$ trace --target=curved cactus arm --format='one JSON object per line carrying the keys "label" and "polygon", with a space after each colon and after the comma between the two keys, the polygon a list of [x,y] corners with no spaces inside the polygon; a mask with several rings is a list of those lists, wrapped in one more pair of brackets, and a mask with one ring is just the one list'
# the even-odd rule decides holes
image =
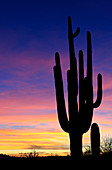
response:
{"label": "curved cactus arm", "polygon": [[100,74],[98,74],[97,79],[97,87],[98,85],[97,92],[97,98],[95,102],[94,104],[93,102],[93,108],[95,108],[99,107],[100,103],[101,105],[102,95],[102,75]]}
{"label": "curved cactus arm", "polygon": [[80,31],[80,30],[79,26],[76,30],[76,31],[73,35],[74,38],[77,37]]}
{"label": "curved cactus arm", "polygon": [[69,132],[69,122],[67,116],[65,105],[64,94],[63,85],[62,74],[61,70],[60,61],[59,54],[57,53],[55,54],[56,66],[54,66],[54,76],[55,80],[56,94],[57,105],[58,115],[59,122],[61,127],[65,132]]}

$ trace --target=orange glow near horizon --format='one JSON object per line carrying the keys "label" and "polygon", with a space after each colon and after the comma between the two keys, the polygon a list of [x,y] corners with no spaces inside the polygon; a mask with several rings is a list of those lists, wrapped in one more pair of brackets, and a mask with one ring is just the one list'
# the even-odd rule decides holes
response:
{"label": "orange glow near horizon", "polygon": [[[38,115],[34,116],[34,117],[29,115],[23,117],[19,116],[2,116],[2,118],[0,122],[0,124],[5,122],[7,125],[14,124],[15,124],[15,120],[17,125],[10,126],[5,129],[4,127],[0,129],[0,152],[12,155],[22,153],[29,153],[34,151],[39,152],[40,156],[49,155],[51,154],[64,155],[70,154],[69,147],[69,135],[61,130],[61,129],[57,120],[57,115],[53,114],[49,115]],[[100,127],[101,136],[101,137],[107,135],[111,135],[111,132],[112,128],[110,127],[105,127],[105,124],[111,125],[112,123],[108,118],[97,116],[93,116],[93,121],[98,123]],[[90,130],[89,132],[83,135],[83,145],[90,145]],[[37,122],[37,128],[35,125]],[[46,123],[47,121],[48,125],[44,123]],[[30,126],[27,125],[29,124]]]}

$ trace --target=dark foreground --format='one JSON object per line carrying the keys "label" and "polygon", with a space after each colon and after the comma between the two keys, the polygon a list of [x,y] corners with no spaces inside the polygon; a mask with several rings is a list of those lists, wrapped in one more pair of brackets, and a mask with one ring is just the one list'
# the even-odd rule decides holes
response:
{"label": "dark foreground", "polygon": [[[26,157],[28,158],[20,157],[12,157],[5,155],[1,155],[0,153],[0,164],[3,164],[5,168],[5,166],[10,166],[15,169],[15,167],[19,169],[21,166],[21,169],[26,169],[32,167],[32,169],[34,168],[39,169],[48,168],[52,169],[56,168],[63,169],[63,166],[68,167],[73,169],[74,165],[76,168],[77,164],[79,167],[86,167],[86,169],[89,169],[89,167],[91,164],[93,168],[98,168],[98,166],[102,167],[102,169],[104,164],[106,167],[111,166],[112,162],[112,153],[108,153],[106,154],[100,155],[98,158],[90,156],[84,156],[79,160],[75,159],[75,160],[73,159],[69,156],[57,156],[39,157],[31,157],[33,158]],[[40,167],[42,168],[39,168]]]}

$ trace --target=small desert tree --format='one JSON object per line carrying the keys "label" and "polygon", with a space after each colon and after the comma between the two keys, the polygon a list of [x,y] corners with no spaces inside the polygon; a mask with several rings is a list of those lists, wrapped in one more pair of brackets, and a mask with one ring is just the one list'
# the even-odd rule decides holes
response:
{"label": "small desert tree", "polygon": [[101,147],[102,153],[108,153],[112,152],[112,138],[110,136],[106,136],[108,137],[103,138]]}

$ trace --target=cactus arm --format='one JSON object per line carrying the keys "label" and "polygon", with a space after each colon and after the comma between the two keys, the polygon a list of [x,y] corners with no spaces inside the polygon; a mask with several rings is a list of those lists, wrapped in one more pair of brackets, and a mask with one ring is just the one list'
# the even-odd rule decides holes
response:
{"label": "cactus arm", "polygon": [[87,109],[85,112],[86,107],[85,100],[86,88],[85,90],[86,86],[86,81],[84,77],[84,64],[83,57],[83,53],[80,49],[79,54],[79,113],[80,127],[82,135],[86,130],[85,127],[85,114],[87,113]]}
{"label": "cactus arm", "polygon": [[[74,42],[73,38],[77,36],[79,33],[80,29],[78,27],[75,33],[73,35],[72,28],[71,18],[69,15],[68,20],[68,35],[69,47],[70,61],[70,74],[68,74],[72,76],[70,76],[69,78],[70,82],[72,82],[68,84],[71,84],[69,87],[74,89],[72,93],[76,92],[75,95],[78,95],[78,87],[77,72],[77,60],[75,56],[74,46]],[[70,78],[70,77],[71,77],[71,81]]]}
{"label": "cactus arm", "polygon": [[80,49],[79,54],[79,77],[80,81],[84,79],[84,64],[83,57],[83,53]]}
{"label": "cactus arm", "polygon": [[80,49],[79,54],[79,114],[81,109],[82,110],[85,103],[85,101],[84,96],[85,98],[84,93],[84,64],[83,57],[83,53]]}
{"label": "cactus arm", "polygon": [[86,84],[87,86],[87,90],[86,94],[87,92],[87,97],[86,102],[88,109],[88,111],[91,115],[91,111],[93,111],[93,90],[92,75],[92,50],[91,39],[91,35],[89,31],[87,33],[87,78],[86,82],[88,84]]}
{"label": "cactus arm", "polygon": [[68,34],[69,46],[70,62],[70,70],[67,71],[68,88],[68,98],[69,118],[70,121],[73,121],[73,117],[77,115],[78,111],[77,97],[78,93],[78,86],[77,71],[77,60],[75,56],[74,45],[74,43],[73,38],[77,36],[80,30],[79,31],[79,27],[76,31],[74,35],[73,36],[72,28],[71,17],[68,17]]}
{"label": "cactus arm", "polygon": [[91,39],[91,35],[89,31],[87,33],[87,77],[89,85],[90,86],[91,85],[92,87],[92,50]]}
{"label": "cactus arm", "polygon": [[57,105],[58,115],[59,122],[61,127],[65,132],[69,132],[69,122],[67,116],[65,105],[64,94],[63,85],[62,74],[61,70],[60,61],[59,54],[57,53],[55,54],[56,66],[54,66],[54,76],[55,80],[56,94]]}
{"label": "cactus arm", "polygon": [[77,37],[80,31],[80,30],[79,26],[76,30],[76,31],[73,35],[74,38]]}
{"label": "cactus arm", "polygon": [[74,48],[73,36],[72,29],[71,17],[68,17],[68,35],[69,47],[70,61],[70,69],[71,69],[75,68],[73,66],[73,57],[75,57]]}
{"label": "cactus arm", "polygon": [[87,75],[84,80],[85,94],[85,102],[84,109],[85,117],[83,117],[85,123],[84,124],[82,128],[83,129],[83,133],[86,133],[84,132],[88,131],[89,128],[91,124],[93,113],[93,91],[92,76],[92,48],[91,39],[91,35],[89,31],[87,33]]}
{"label": "cactus arm", "polygon": [[93,102],[93,108],[95,108],[99,107],[100,103],[101,105],[102,95],[102,75],[100,74],[98,74],[97,79],[97,87],[98,85],[97,94],[97,98],[95,102],[94,104]]}
{"label": "cactus arm", "polygon": [[71,17],[69,15],[68,20],[68,33],[69,47],[70,61],[70,70],[75,68],[73,64],[74,63],[73,59],[74,61],[75,54],[74,47],[74,43],[73,38],[77,36],[79,34],[80,30],[80,28],[77,28],[76,32],[73,34],[72,29]]}

